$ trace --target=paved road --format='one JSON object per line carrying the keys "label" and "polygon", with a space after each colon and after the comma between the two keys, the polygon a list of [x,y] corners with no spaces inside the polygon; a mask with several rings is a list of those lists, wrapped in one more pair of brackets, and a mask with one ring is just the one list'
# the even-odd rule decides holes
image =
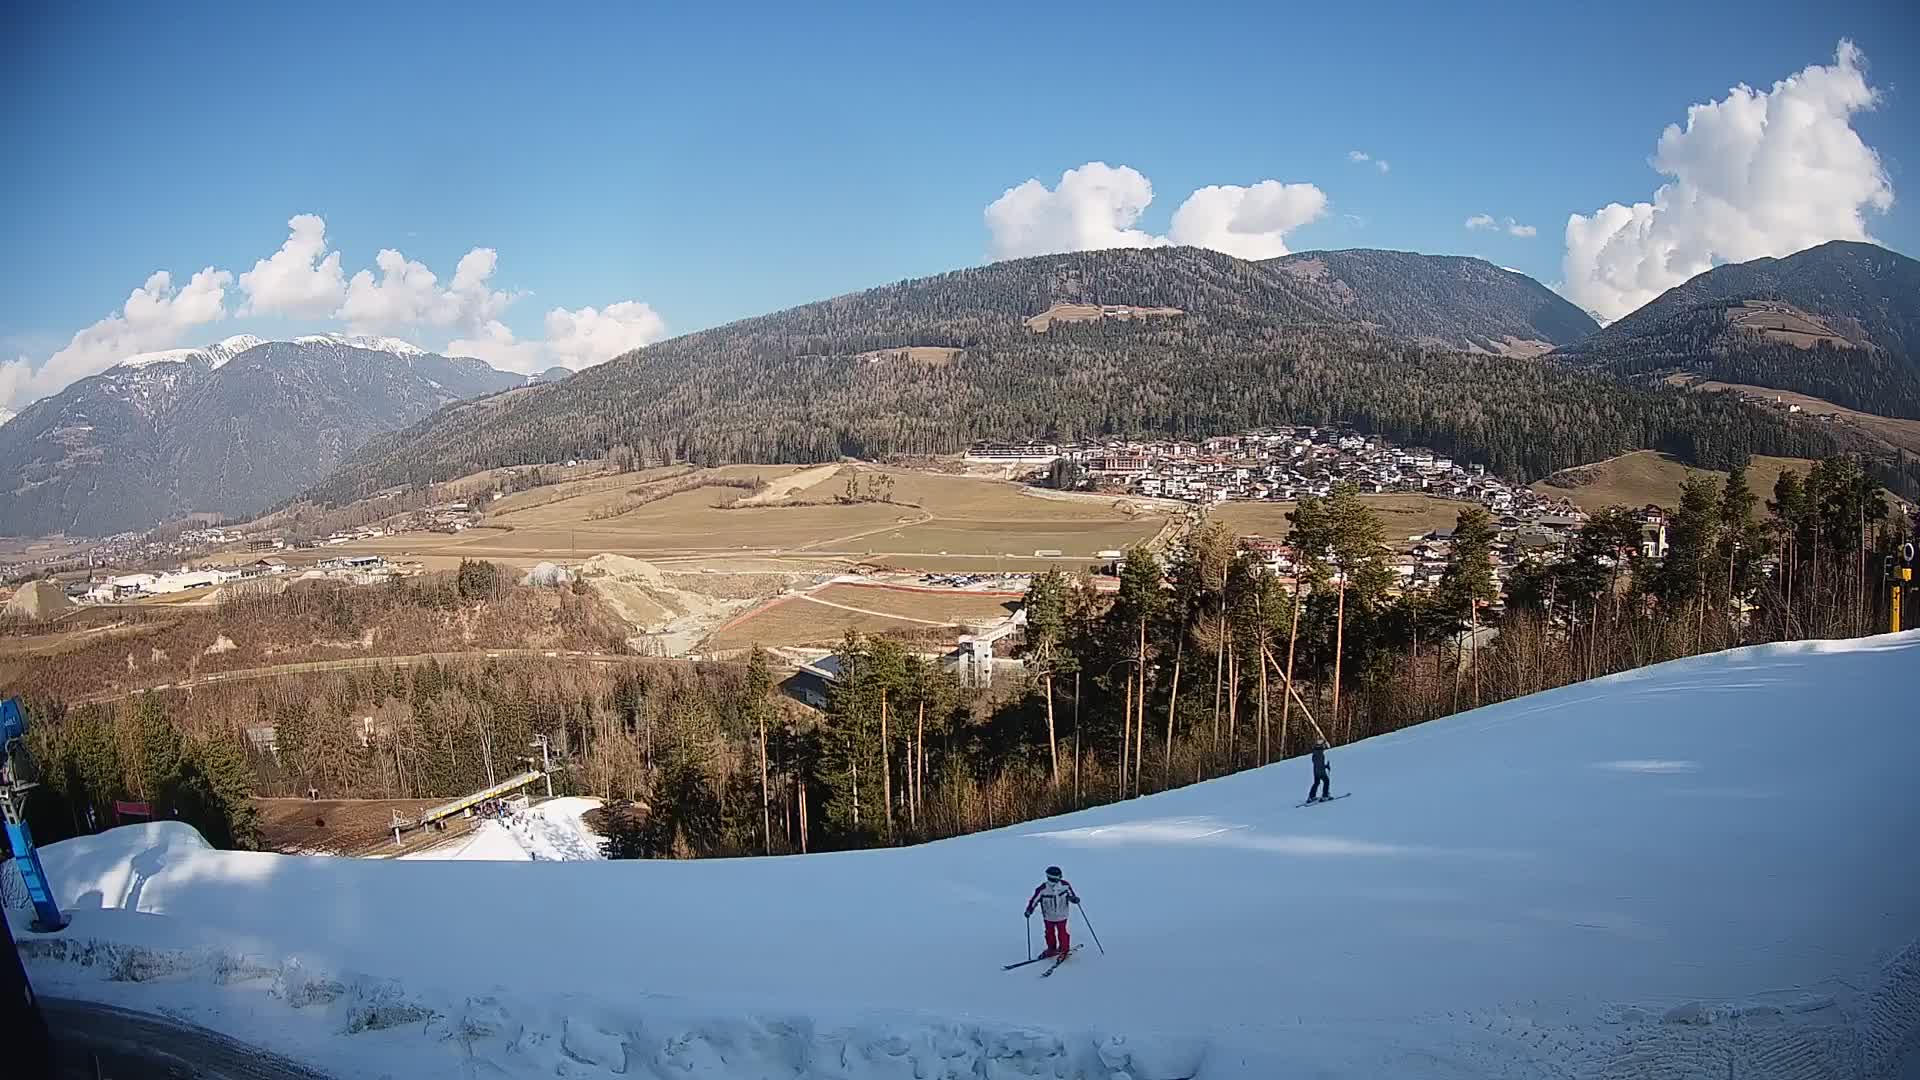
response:
{"label": "paved road", "polygon": [[328,1075],[206,1029],[159,1016],[69,999],[42,997],[39,1002],[53,1040],[60,1080],[185,1080],[330,1080]]}

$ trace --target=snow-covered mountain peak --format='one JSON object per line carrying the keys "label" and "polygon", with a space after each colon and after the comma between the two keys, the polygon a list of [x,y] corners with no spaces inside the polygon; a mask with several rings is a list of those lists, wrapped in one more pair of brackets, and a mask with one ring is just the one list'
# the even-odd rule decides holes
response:
{"label": "snow-covered mountain peak", "polygon": [[235,357],[253,348],[266,343],[265,339],[249,334],[230,336],[212,345],[203,347],[162,350],[138,354],[122,359],[116,367],[137,369],[161,363],[204,361],[209,369],[220,367]]}
{"label": "snow-covered mountain peak", "polygon": [[428,351],[404,340],[389,336],[351,335],[334,332],[308,335],[293,339],[296,344],[332,344],[383,352],[409,358],[432,354]]}

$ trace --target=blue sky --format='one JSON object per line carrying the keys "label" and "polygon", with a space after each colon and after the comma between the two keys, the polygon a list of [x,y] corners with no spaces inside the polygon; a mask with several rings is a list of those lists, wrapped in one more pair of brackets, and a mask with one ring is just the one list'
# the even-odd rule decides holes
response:
{"label": "blue sky", "polygon": [[[1603,16],[1566,5],[1334,5],[1309,13],[1278,4],[1096,7],[836,5],[570,7],[537,16],[525,5],[287,5],[15,9],[0,45],[0,144],[9,148],[0,213],[0,359],[15,367],[14,408],[51,385],[45,363],[162,268],[176,291],[204,266],[227,271],[221,319],[106,333],[93,349],[203,343],[230,334],[342,329],[348,322],[315,300],[296,314],[244,318],[238,276],[288,241],[290,217],[315,214],[347,280],[388,247],[432,270],[444,290],[470,250],[494,251],[493,272],[434,316],[393,304],[354,328],[391,332],[437,349],[454,340],[498,344],[501,363],[593,362],[593,348],[693,329],[845,291],[1059,244],[1061,173],[1095,161],[1136,171],[1155,194],[1129,228],[1148,240],[1169,234],[1177,207],[1197,188],[1273,181],[1272,230],[1255,250],[1371,246],[1478,255],[1552,283],[1564,282],[1568,215],[1651,200],[1664,178],[1650,165],[1663,129],[1742,82],[1762,92],[1853,42],[1878,103],[1837,120],[1878,156],[1879,177],[1810,220],[1778,221],[1780,207],[1755,209],[1754,236],[1698,239],[1701,259],[1840,230],[1853,218],[1889,247],[1920,252],[1920,223],[1905,199],[1920,158],[1920,19],[1907,4],[1609,4]],[[1616,264],[1586,295],[1624,305],[1660,277]],[[1031,177],[1043,187],[1002,236],[989,232],[985,207]],[[1739,197],[1797,201],[1765,183]],[[596,315],[551,326],[550,311]]]}

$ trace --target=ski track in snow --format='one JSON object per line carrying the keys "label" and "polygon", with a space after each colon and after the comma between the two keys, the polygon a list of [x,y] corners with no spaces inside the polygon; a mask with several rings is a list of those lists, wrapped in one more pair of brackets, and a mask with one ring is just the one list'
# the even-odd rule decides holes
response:
{"label": "ski track in snow", "polygon": [[[677,864],[567,861],[553,867],[319,859],[215,852],[179,824],[135,825],[44,849],[49,873],[75,923],[59,936],[14,930],[41,991],[171,1014],[348,1076],[1014,1078],[1281,1080],[1292,1077],[1829,1080],[1920,1079],[1920,804],[1909,781],[1920,738],[1909,711],[1920,635],[1764,647],[1658,666],[1489,708],[1335,751],[1337,774],[1366,797],[1297,810],[1300,761],[1127,803],[913,849]],[[1076,920],[1076,955],[1051,978],[998,966],[1024,949],[1012,919],[1047,861],[1065,864],[1104,935],[1104,954]],[[493,827],[526,860],[581,855],[580,808],[557,801]]]}

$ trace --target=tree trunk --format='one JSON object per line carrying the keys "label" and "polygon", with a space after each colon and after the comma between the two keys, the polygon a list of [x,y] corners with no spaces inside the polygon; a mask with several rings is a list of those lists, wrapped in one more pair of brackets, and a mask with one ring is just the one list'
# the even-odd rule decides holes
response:
{"label": "tree trunk", "polygon": [[1057,789],[1060,781],[1057,752],[1057,740],[1055,727],[1052,673],[1049,669],[1045,674],[1044,679],[1045,688],[1047,729],[1051,770],[1051,780],[1053,787]]}
{"label": "tree trunk", "polygon": [[1074,797],[1076,807],[1080,806],[1081,794],[1081,785],[1080,770],[1081,759],[1080,688],[1080,673],[1076,670],[1074,686],[1074,741],[1073,764]]}
{"label": "tree trunk", "polygon": [[1118,781],[1118,798],[1124,799],[1126,795],[1126,784],[1130,759],[1131,731],[1134,676],[1129,673],[1123,700],[1123,729],[1120,750]]}
{"label": "tree trunk", "polygon": [[771,855],[770,797],[768,776],[767,737],[765,710],[766,704],[763,700],[760,704],[760,772],[763,814],[763,844],[764,854]]}
{"label": "tree trunk", "polygon": [[1470,615],[1470,636],[1469,641],[1470,653],[1469,662],[1472,668],[1474,692],[1473,703],[1477,709],[1481,702],[1481,681],[1477,663],[1477,598],[1469,597]]}
{"label": "tree trunk", "polygon": [[1144,684],[1144,676],[1141,681],[1141,693],[1136,712],[1136,720],[1134,738],[1133,771],[1133,792],[1136,797],[1141,793],[1141,781],[1143,764],[1145,715]]}
{"label": "tree trunk", "polygon": [[1286,759],[1289,712],[1292,694],[1295,654],[1297,639],[1298,622],[1301,610],[1302,596],[1299,577],[1299,569],[1296,563],[1295,571],[1293,607],[1290,625],[1287,661],[1284,678],[1289,691],[1283,698],[1280,745],[1279,750],[1281,759]]}
{"label": "tree trunk", "polygon": [[924,797],[925,752],[924,730],[925,702],[924,697],[918,704],[913,754],[914,769],[913,800],[914,823],[917,828],[919,810],[921,809]]}
{"label": "tree trunk", "polygon": [[1136,796],[1140,793],[1140,783],[1144,742],[1144,727],[1146,712],[1146,694],[1147,672],[1145,664],[1147,621],[1144,616],[1139,620],[1138,639],[1139,676],[1136,715],[1133,789]]}
{"label": "tree trunk", "polygon": [[1218,755],[1219,745],[1224,671],[1227,649],[1227,637],[1224,618],[1216,626],[1216,670],[1211,751],[1214,755]]}
{"label": "tree trunk", "polygon": [[1231,560],[1223,562],[1220,583],[1220,600],[1218,608],[1216,673],[1212,744],[1212,753],[1217,756],[1219,751],[1220,731],[1221,681],[1224,670],[1228,632],[1226,617],[1228,572]]}
{"label": "tree trunk", "polygon": [[807,854],[809,847],[809,826],[807,806],[807,789],[805,779],[800,777],[797,781],[798,787],[798,814],[801,854]]}
{"label": "tree trunk", "polygon": [[[1237,661],[1237,653],[1230,647],[1228,651],[1227,670],[1228,685],[1227,692],[1227,711],[1228,717],[1226,743],[1227,771],[1233,771],[1237,757],[1237,711],[1239,671]],[[1227,640],[1231,645],[1232,639],[1230,634]]]}
{"label": "tree trunk", "polygon": [[[1260,761],[1263,766],[1269,763],[1268,692],[1268,679],[1265,663],[1257,661],[1260,671],[1258,713],[1259,735],[1258,740]],[[1264,636],[1260,644],[1263,656],[1266,651]]]}
{"label": "tree trunk", "polygon": [[881,758],[883,785],[883,828],[886,835],[891,836],[892,828],[893,807],[891,799],[891,747],[889,737],[889,703],[887,690],[883,688],[881,702]]}
{"label": "tree trunk", "polygon": [[1343,651],[1345,575],[1343,567],[1339,589],[1337,603],[1335,662],[1333,675],[1331,725],[1337,730],[1340,720],[1341,672]]}
{"label": "tree trunk", "polygon": [[1176,713],[1185,635],[1183,634],[1176,647],[1176,662],[1173,671],[1171,690],[1168,708],[1166,742],[1166,749],[1163,772],[1163,790],[1171,788],[1171,761],[1174,733],[1174,720]]}

